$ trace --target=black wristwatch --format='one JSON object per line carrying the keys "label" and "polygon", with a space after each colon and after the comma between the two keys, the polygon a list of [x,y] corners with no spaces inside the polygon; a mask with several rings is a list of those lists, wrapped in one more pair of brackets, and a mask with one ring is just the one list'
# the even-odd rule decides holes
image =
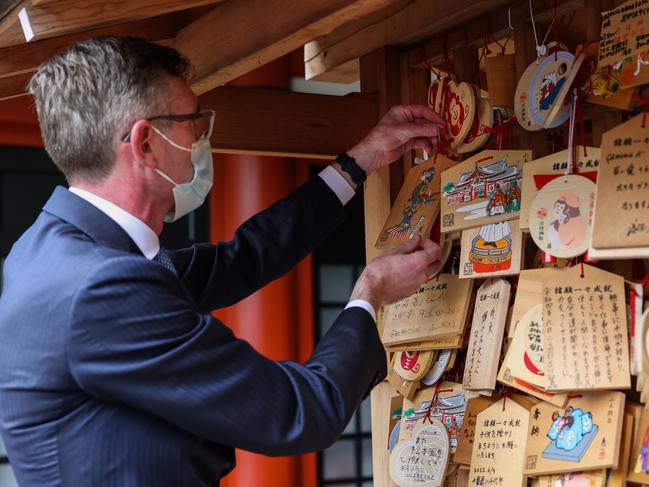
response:
{"label": "black wristwatch", "polygon": [[356,163],[355,159],[346,153],[342,153],[336,158],[336,162],[340,164],[342,170],[349,174],[353,182],[358,186],[362,185],[367,178],[366,172]]}

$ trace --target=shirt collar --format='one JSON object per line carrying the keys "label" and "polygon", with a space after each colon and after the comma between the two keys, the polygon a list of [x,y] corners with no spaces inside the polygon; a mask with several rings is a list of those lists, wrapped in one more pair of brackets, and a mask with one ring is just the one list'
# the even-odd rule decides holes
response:
{"label": "shirt collar", "polygon": [[146,258],[151,259],[157,255],[160,249],[159,239],[156,233],[146,224],[128,212],[113,203],[94,194],[79,188],[71,187],[68,189],[73,193],[87,201],[107,215],[121,227],[135,243]]}

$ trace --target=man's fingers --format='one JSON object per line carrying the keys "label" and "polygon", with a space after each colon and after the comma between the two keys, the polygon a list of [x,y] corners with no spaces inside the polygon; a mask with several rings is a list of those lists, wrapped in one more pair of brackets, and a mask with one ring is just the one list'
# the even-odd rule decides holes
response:
{"label": "man's fingers", "polygon": [[431,123],[413,124],[415,123],[399,123],[401,124],[396,124],[390,129],[399,132],[399,137],[405,142],[408,140],[418,137],[438,138],[441,127],[438,125]]}
{"label": "man's fingers", "polygon": [[440,259],[442,254],[442,250],[440,246],[436,243],[429,239],[425,239],[422,244],[422,251],[425,252],[430,262],[436,261]]}
{"label": "man's fingers", "polygon": [[436,123],[444,124],[446,123],[442,117],[429,107],[425,105],[406,105],[402,107],[404,108],[411,121],[417,118],[423,118]]}
{"label": "man's fingers", "polygon": [[436,275],[441,271],[442,267],[442,263],[439,260],[432,263],[428,266],[427,273],[428,279],[430,279]]}

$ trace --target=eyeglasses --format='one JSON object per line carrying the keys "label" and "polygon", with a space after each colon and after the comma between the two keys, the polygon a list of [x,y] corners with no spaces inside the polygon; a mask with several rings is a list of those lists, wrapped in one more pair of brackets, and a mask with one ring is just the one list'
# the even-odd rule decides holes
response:
{"label": "eyeglasses", "polygon": [[[145,120],[149,121],[160,120],[167,120],[175,122],[181,122],[192,121],[194,126],[195,134],[197,140],[208,138],[210,138],[213,130],[214,121],[216,112],[212,110],[187,114],[169,115],[160,115],[147,118]],[[121,142],[127,142],[130,140],[131,130],[130,130],[121,137]]]}

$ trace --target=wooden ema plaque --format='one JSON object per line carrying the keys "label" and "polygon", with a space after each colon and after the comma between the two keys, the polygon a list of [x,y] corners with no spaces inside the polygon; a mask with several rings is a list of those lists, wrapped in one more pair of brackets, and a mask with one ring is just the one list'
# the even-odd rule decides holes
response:
{"label": "wooden ema plaque", "polygon": [[588,84],[585,88],[590,88],[590,93],[585,100],[589,103],[625,110],[630,109],[633,103],[633,98],[637,90],[622,88],[621,83],[622,70],[625,63],[622,61],[617,62],[612,65],[601,68],[597,68],[597,59],[599,48],[599,42],[594,42],[586,45],[577,47],[577,52],[582,51],[587,57],[586,62],[591,74]]}
{"label": "wooden ema plaque", "polygon": [[463,142],[456,151],[460,154],[464,154],[476,151],[484,146],[490,137],[489,129],[492,128],[494,119],[493,112],[489,99],[481,98],[480,88],[476,85],[471,85],[473,89],[477,106],[475,116],[470,130]]}
{"label": "wooden ema plaque", "polygon": [[649,410],[644,409],[642,413],[638,425],[637,431],[634,435],[629,465],[629,469],[627,479],[630,482],[641,484],[645,484],[649,483]]}
{"label": "wooden ema plaque", "polygon": [[465,412],[463,423],[458,436],[458,445],[453,456],[453,462],[469,466],[471,463],[472,452],[475,441],[475,433],[477,418],[478,414],[485,410],[495,402],[495,400],[487,397],[478,397],[473,399],[468,400]]}
{"label": "wooden ema plaque", "polygon": [[[564,86],[570,82],[569,78],[572,71],[571,68],[576,58],[568,51],[559,51],[542,59],[533,73],[530,82],[529,113],[533,123],[548,128],[558,127],[570,117],[570,106],[558,98],[563,91]],[[553,110],[556,106],[559,110]],[[549,118],[550,123],[546,124]]]}
{"label": "wooden ema plaque", "polygon": [[510,346],[510,352],[511,356],[508,362],[511,370],[511,374],[521,380],[531,385],[545,389],[547,385],[545,377],[543,328],[542,313],[543,306],[539,304],[531,308],[521,319],[519,323],[520,331],[518,327]]}
{"label": "wooden ema plaque", "polygon": [[469,339],[463,379],[463,387],[468,390],[495,390],[497,368],[502,345],[511,287],[508,282],[497,278],[492,278],[486,280],[480,287],[476,295],[475,305]]}
{"label": "wooden ema plaque", "polygon": [[587,251],[591,241],[592,229],[592,218],[595,199],[595,184],[585,177],[578,175],[569,175],[554,179],[545,185],[537,194],[532,203],[529,214],[529,228],[531,236],[539,249],[553,256],[563,258],[580,256]]}
{"label": "wooden ema plaque", "polygon": [[571,396],[565,409],[561,409],[544,401],[531,408],[529,419],[524,473],[531,476],[566,473],[616,467],[619,459],[620,445],[624,415],[624,394],[620,392],[591,392]]}
{"label": "wooden ema plaque", "polygon": [[525,70],[518,82],[515,93],[514,102],[514,107],[516,118],[520,126],[529,131],[538,131],[542,129],[544,125],[536,123],[532,118],[530,110],[531,80],[536,71],[538,64],[545,58],[541,58],[529,65]]}
{"label": "wooden ema plaque", "polygon": [[444,113],[448,126],[448,132],[447,134],[450,138],[450,145],[452,149],[457,150],[461,145],[469,133],[473,124],[476,112],[476,103],[474,91],[470,83],[462,82],[458,84],[453,81],[448,81],[448,89],[445,98]]}
{"label": "wooden ema plaque", "polygon": [[[532,203],[538,191],[551,181],[563,175],[568,167],[569,150],[564,150],[530,162],[523,166],[522,191],[520,217],[520,228],[524,231],[529,231],[529,216]],[[584,176],[593,181],[597,180],[597,173],[600,163],[600,156],[601,152],[599,148],[591,147],[581,147],[577,147],[576,174]]]}
{"label": "wooden ema plaque", "polygon": [[481,486],[496,485],[511,487],[524,487],[526,480],[523,471],[525,460],[525,447],[530,417],[529,410],[521,405],[511,398],[502,398],[477,415],[475,434],[475,441],[472,451],[469,484]]}
{"label": "wooden ema plaque", "polygon": [[547,391],[570,391],[608,389],[625,389],[630,387],[629,352],[626,313],[624,279],[620,276],[584,264],[582,277],[580,265],[563,270],[556,281],[544,284],[543,295],[544,359]]}
{"label": "wooden ema plaque", "polygon": [[385,345],[389,345],[445,338],[454,338],[462,333],[465,325],[472,288],[472,280],[460,280],[457,275],[445,274],[440,274],[426,283],[414,295],[385,307],[383,318],[383,329],[382,340]]}
{"label": "wooden ema plaque", "polygon": [[443,382],[438,385],[421,390],[410,400],[404,398],[399,438],[399,442],[413,438],[418,427],[427,422],[431,417],[441,421],[448,432],[451,452],[452,454],[457,448],[460,429],[463,423],[466,407],[466,402],[462,385],[452,382]]}
{"label": "wooden ema plaque", "polygon": [[421,379],[428,373],[435,357],[435,353],[432,351],[403,351],[395,354],[394,365],[395,372],[400,376],[409,381],[416,381]]}
{"label": "wooden ema plaque", "polygon": [[625,412],[624,418],[619,457],[618,466],[611,472],[610,477],[607,482],[605,482],[606,487],[625,487],[626,485],[631,453],[632,443],[634,428],[634,415]]}
{"label": "wooden ema plaque", "polygon": [[649,244],[649,158],[649,126],[643,128],[643,114],[641,114],[605,133],[602,139],[602,160],[597,187],[592,245],[596,249],[619,249],[642,248],[634,257],[646,257]]}
{"label": "wooden ema plaque", "polygon": [[460,278],[480,278],[513,275],[520,273],[523,256],[523,240],[522,233],[519,228],[518,220],[494,223],[475,228],[464,230],[461,238],[460,269]]}
{"label": "wooden ema plaque", "polygon": [[446,233],[514,219],[518,217],[521,197],[520,187],[522,176],[522,164],[531,160],[531,151],[490,151],[483,151],[445,171],[442,175],[441,232]]}
{"label": "wooden ema plaque", "polygon": [[541,476],[537,478],[538,483],[536,485],[539,487],[596,487],[605,487],[607,471],[605,469],[601,470],[580,472],[574,472],[556,475]]}
{"label": "wooden ema plaque", "polygon": [[625,58],[622,64],[620,75],[620,84],[623,89],[637,87],[649,83],[649,50],[640,54]]}
{"label": "wooden ema plaque", "polygon": [[430,236],[432,227],[439,213],[441,193],[440,194],[442,172],[453,166],[454,162],[440,154],[412,167],[400,191],[375,245],[379,249],[391,247],[405,243],[416,234],[426,239]]}
{"label": "wooden ema plaque", "polygon": [[623,61],[625,58],[639,54],[649,50],[649,44],[647,40],[647,32],[649,32],[649,7],[645,1],[630,0],[613,9],[602,13],[602,22],[599,47],[599,66],[603,67],[611,65],[618,61]]}
{"label": "wooden ema plaque", "polygon": [[500,55],[486,57],[485,62],[485,69],[489,96],[489,100],[492,106],[502,108],[514,108],[514,98],[516,87],[515,54],[498,54]]}
{"label": "wooden ema plaque", "polygon": [[444,481],[450,454],[448,433],[440,421],[430,417],[430,421],[419,426],[412,439],[401,441],[394,447],[390,455],[389,466],[389,472],[392,479],[399,487],[440,487]]}
{"label": "wooden ema plaque", "polygon": [[394,366],[396,358],[396,353],[395,356],[390,363],[387,379],[401,395],[406,398],[412,398],[420,387],[420,383],[418,380],[412,381],[408,380],[403,377],[395,370]]}
{"label": "wooden ema plaque", "polygon": [[511,325],[509,335],[509,345],[498,374],[497,381],[560,407],[565,405],[568,395],[564,393],[549,392],[542,387],[545,383],[542,368],[538,354],[542,347],[538,342],[543,340],[539,335],[538,323],[533,326],[531,321],[536,318],[541,321],[539,314],[542,310],[543,296],[543,287],[545,282],[554,282],[561,271],[557,269],[546,268],[525,270],[520,274],[511,315]]}

